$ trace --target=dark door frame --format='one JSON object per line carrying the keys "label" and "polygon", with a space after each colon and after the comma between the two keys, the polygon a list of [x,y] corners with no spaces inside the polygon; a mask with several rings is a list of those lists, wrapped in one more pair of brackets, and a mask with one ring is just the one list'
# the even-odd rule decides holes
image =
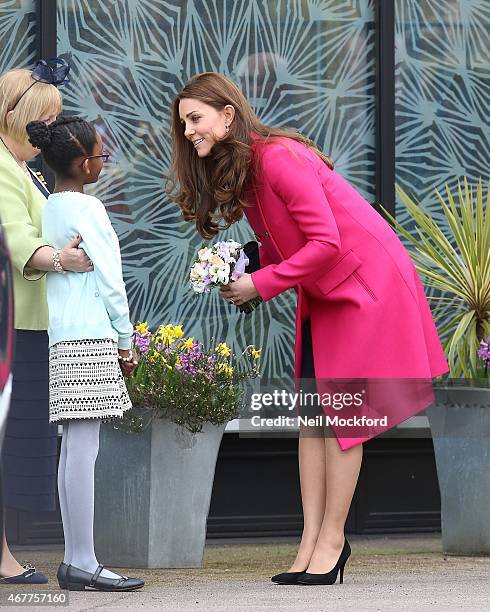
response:
{"label": "dark door frame", "polygon": [[395,11],[393,0],[375,0],[375,41],[376,63],[376,134],[375,138],[376,164],[376,203],[380,203],[395,217],[395,39],[394,35]]}
{"label": "dark door frame", "polygon": [[36,3],[36,17],[37,23],[36,34],[36,50],[38,59],[46,59],[56,57],[57,45],[57,17],[56,12],[57,8],[57,4],[56,0],[38,0]]}
{"label": "dark door frame", "polygon": [[[57,4],[56,0],[37,0],[36,5],[36,59],[49,59],[57,56]],[[33,166],[42,173],[46,180],[50,191],[54,189],[54,175],[43,161],[39,154],[34,162],[30,162],[29,165]]]}

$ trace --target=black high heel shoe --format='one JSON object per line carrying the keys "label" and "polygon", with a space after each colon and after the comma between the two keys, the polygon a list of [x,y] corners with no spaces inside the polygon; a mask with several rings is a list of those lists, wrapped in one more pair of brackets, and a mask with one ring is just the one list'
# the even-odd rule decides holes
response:
{"label": "black high heel shoe", "polygon": [[57,578],[60,589],[67,589],[66,576],[68,565],[63,562],[62,562],[59,567],[57,573]]}
{"label": "black high heel shoe", "polygon": [[87,588],[102,591],[120,592],[131,591],[138,589],[144,586],[144,580],[122,576],[116,579],[112,579],[99,576],[104,567],[100,564],[93,575],[89,572],[82,570],[69,564],[66,574],[66,588],[70,591],[83,591]]}
{"label": "black high heel shoe", "polygon": [[342,584],[343,582],[344,567],[351,553],[351,548],[346,538],[344,544],[344,545],[338,561],[332,570],[326,573],[320,574],[315,574],[306,572],[298,579],[297,583],[304,585],[334,585],[337,579],[337,575],[340,573],[340,578],[339,583]]}
{"label": "black high heel shoe", "polygon": [[283,585],[288,585],[297,584],[299,577],[304,575],[305,572],[285,572],[273,576],[271,579],[272,582]]}

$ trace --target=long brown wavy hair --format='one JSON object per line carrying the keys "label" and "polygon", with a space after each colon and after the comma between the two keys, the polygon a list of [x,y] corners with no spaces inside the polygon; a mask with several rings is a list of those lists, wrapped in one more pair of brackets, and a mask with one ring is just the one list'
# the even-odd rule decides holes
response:
{"label": "long brown wavy hair", "polygon": [[[268,127],[259,120],[239,88],[222,74],[211,72],[206,72],[193,76],[174,99],[172,113],[173,158],[167,189],[168,196],[179,205],[185,220],[195,222],[199,234],[207,240],[243,217],[243,208],[247,205],[244,195],[248,181],[256,171],[252,164],[252,133],[256,134],[265,141],[279,137],[291,138],[309,147],[332,169],[333,164],[330,158],[321,152],[314,142],[291,129]],[[214,145],[209,156],[200,159],[193,145],[185,136],[179,113],[179,104],[182,99],[196,99],[220,111],[227,105],[232,105],[236,111],[228,133]]]}

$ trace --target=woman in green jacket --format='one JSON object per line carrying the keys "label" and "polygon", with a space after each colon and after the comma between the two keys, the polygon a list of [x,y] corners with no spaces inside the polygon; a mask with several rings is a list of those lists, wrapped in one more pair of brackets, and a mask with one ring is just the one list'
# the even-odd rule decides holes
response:
{"label": "woman in green jacket", "polygon": [[[63,271],[86,272],[94,269],[84,251],[77,248],[81,237],[75,237],[61,250],[54,250],[41,236],[42,211],[49,193],[43,178],[30,169],[26,162],[40,153],[27,140],[26,124],[34,120],[53,122],[61,110],[61,97],[56,86],[63,82],[70,67],[61,60],[41,61],[32,72],[24,69],[11,70],[0,77],[0,217],[12,260],[14,289],[16,342],[11,404],[2,453],[4,476],[4,505],[23,511],[35,512],[55,511],[57,445],[57,429],[49,424],[48,399],[48,351],[46,285],[45,275],[47,271]],[[47,578],[31,565],[21,566],[12,555],[3,533],[3,541],[0,568],[0,582],[36,584],[47,582]]]}

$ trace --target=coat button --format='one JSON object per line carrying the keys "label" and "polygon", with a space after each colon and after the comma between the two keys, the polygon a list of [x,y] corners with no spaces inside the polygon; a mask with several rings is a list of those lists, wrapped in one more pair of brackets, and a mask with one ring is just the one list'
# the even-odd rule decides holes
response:
{"label": "coat button", "polygon": [[266,230],[265,235],[265,237],[269,238],[269,234]]}
{"label": "coat button", "polygon": [[99,292],[95,292],[94,296],[97,297],[99,297]]}

